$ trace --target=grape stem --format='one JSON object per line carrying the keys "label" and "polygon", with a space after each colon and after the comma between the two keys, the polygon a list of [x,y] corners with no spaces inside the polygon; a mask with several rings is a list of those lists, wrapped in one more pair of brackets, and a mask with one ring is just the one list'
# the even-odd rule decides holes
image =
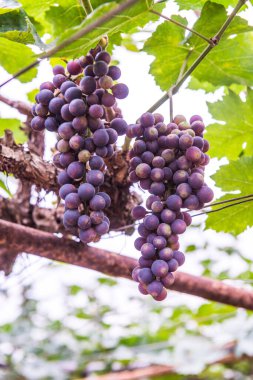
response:
{"label": "grape stem", "polygon": [[250,198],[239,202],[235,202],[231,204],[225,206],[212,210],[208,211],[204,211],[200,213],[193,215],[191,216],[194,217],[207,214],[212,213],[226,209],[230,207],[231,207],[248,202],[249,202],[253,201],[253,198]]}
{"label": "grape stem", "polygon": [[31,68],[35,67],[44,59],[48,58],[52,56],[56,53],[68,46],[102,25],[131,6],[138,2],[138,0],[126,0],[113,9],[107,13],[103,15],[93,22],[86,26],[58,45],[40,55],[36,60],[13,75],[7,80],[0,84],[0,88],[31,69]]}
{"label": "grape stem", "polygon": [[204,40],[211,45],[215,45],[215,42],[210,38],[208,38],[200,33],[194,30],[179,22],[164,15],[154,10],[150,10],[150,12],[159,16],[167,21],[168,21],[184,29],[189,31]]}
{"label": "grape stem", "polygon": [[[172,88],[172,95],[176,94],[182,85],[186,80],[198,66],[208,54],[219,42],[224,33],[240,9],[246,2],[248,0],[239,0],[237,4],[230,15],[221,27],[220,29],[215,36],[210,39],[213,41],[213,44],[209,44],[200,55],[189,68],[185,73],[177,82],[174,86],[170,87]],[[163,95],[158,101],[149,108],[146,112],[153,112],[163,104],[169,97],[169,91]]]}
{"label": "grape stem", "polygon": [[84,9],[84,10],[86,14],[87,15],[93,12],[93,10],[90,0],[81,0],[81,4]]}

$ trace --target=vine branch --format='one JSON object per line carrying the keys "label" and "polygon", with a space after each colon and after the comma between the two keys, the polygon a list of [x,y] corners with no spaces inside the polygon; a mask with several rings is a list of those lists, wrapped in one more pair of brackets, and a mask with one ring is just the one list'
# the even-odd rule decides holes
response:
{"label": "vine branch", "polygon": [[90,0],[81,0],[81,3],[85,11],[86,15],[87,15],[93,12],[93,10]]}

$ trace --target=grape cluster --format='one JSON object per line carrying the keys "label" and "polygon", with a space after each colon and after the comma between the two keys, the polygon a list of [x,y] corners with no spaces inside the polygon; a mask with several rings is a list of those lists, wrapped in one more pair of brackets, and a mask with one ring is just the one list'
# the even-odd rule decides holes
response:
{"label": "grape cluster", "polygon": [[128,88],[125,84],[116,82],[122,74],[118,66],[110,65],[111,58],[109,53],[98,46],[85,56],[67,63],[66,71],[62,65],[56,65],[53,69],[54,76],[52,82],[45,82],[40,85],[40,92],[35,96],[36,103],[33,107],[33,118],[30,125],[36,132],[45,129],[51,132],[57,132],[58,141],[56,145],[57,152],[53,159],[55,165],[62,170],[58,176],[58,182],[60,186],[59,195],[65,202],[65,211],[63,221],[65,228],[75,234],[79,233],[80,240],[85,243],[99,240],[100,236],[108,232],[110,223],[103,211],[111,205],[111,198],[99,189],[104,182],[104,174],[106,167],[104,159],[112,157],[114,153],[114,146],[119,135],[125,135],[127,124],[118,112],[116,99],[124,99],[128,94]]}
{"label": "grape cluster", "polygon": [[192,116],[189,123],[183,115],[177,115],[172,122],[166,125],[163,116],[159,114],[144,113],[137,124],[129,125],[127,131],[127,136],[136,139],[130,152],[130,170],[129,177],[132,183],[138,183],[142,189],[148,190],[150,194],[146,202],[146,208],[142,206],[136,206],[132,211],[132,215],[135,220],[143,219],[138,228],[139,237],[135,241],[135,248],[141,252],[138,265],[133,271],[132,278],[139,283],[139,291],[145,295],[150,294],[156,301],[163,301],[167,295],[167,290],[174,282],[173,272],[185,262],[185,256],[179,249],[179,240],[178,235],[182,234],[191,223],[191,217],[188,211],[201,209],[205,204],[213,199],[213,191],[204,183],[204,170],[209,161],[209,157],[206,153],[209,148],[209,144],[203,137],[205,127],[202,118],[197,115]]}

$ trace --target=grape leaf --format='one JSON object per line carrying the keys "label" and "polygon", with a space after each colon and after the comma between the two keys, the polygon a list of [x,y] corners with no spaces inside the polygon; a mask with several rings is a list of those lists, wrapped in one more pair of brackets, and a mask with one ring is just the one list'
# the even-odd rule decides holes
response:
{"label": "grape leaf", "polygon": [[202,82],[199,81],[199,80],[192,76],[189,83],[187,87],[192,90],[199,90],[199,89],[203,90],[208,93],[213,92],[215,92],[219,87],[214,86],[210,83],[206,81]]}
{"label": "grape leaf", "polygon": [[[150,21],[158,20],[158,16],[148,12],[152,3],[151,1],[140,0],[140,1],[120,14],[114,17],[110,20],[78,40],[56,54],[59,56],[75,56],[80,55],[81,50],[85,52],[96,45],[103,36],[107,33],[111,45],[120,43],[121,39],[121,33],[132,33],[137,31]],[[90,24],[103,15],[107,13],[112,9],[118,5],[115,1],[110,3],[105,3],[97,8],[77,27],[70,28],[63,33],[62,33],[58,42],[62,41],[69,37],[79,30]],[[159,4],[155,9],[160,10],[165,6],[163,4]]]}
{"label": "grape leaf", "polygon": [[[19,43],[0,37],[0,60],[1,64],[7,72],[8,71],[11,75],[18,71],[25,66],[28,65],[34,61],[34,55],[33,51],[29,47]],[[37,72],[37,68],[34,68],[23,74],[18,78],[22,82],[27,82],[31,80],[36,76]]]}
{"label": "grape leaf", "polygon": [[[188,0],[176,0],[176,2],[179,6],[181,11],[182,10],[198,10],[202,8],[202,7],[206,2],[206,0],[192,0],[194,1]],[[215,2],[223,5],[226,7],[230,6],[234,6],[237,4],[237,0],[216,0]]]}
{"label": "grape leaf", "polygon": [[[229,159],[236,159],[243,150],[243,144],[246,143],[246,146],[244,150],[244,155],[252,155],[253,147],[253,116],[252,112],[253,106],[253,90],[248,90],[246,101],[242,101],[240,97],[231,91],[221,100],[214,103],[208,103],[209,111],[214,119],[225,122],[225,124],[216,123],[208,126],[206,137],[210,144],[210,156],[220,158],[225,156]],[[236,109],[236,113],[232,111]]]}
{"label": "grape leaf", "polygon": [[[230,161],[229,165],[222,166],[218,172],[211,177],[215,180],[217,186],[221,188],[225,192],[240,192],[236,195],[232,194],[227,194],[218,200],[220,201],[233,198],[237,196],[241,196],[248,195],[253,193],[253,157],[243,157],[235,161]],[[249,226],[253,226],[253,201],[243,203],[209,214],[206,223],[206,228],[210,228],[215,230],[218,232],[227,232],[236,235],[244,231]],[[222,206],[216,206],[215,209],[216,209]]]}
{"label": "grape leaf", "polygon": [[0,15],[10,12],[13,10],[21,7],[20,3],[19,3],[14,0],[0,0]]}
{"label": "grape leaf", "polygon": [[0,13],[0,37],[4,37],[10,40],[26,44],[30,44],[34,43],[34,38],[32,33],[32,29],[29,24],[25,12],[21,9],[15,9],[7,14],[1,15]]}
{"label": "grape leaf", "polygon": [[[149,54],[155,56],[155,58],[150,67],[150,72],[155,78],[155,80],[162,90],[168,90],[170,86],[174,84],[176,81],[180,72],[180,69],[184,61],[189,50],[190,49],[182,44],[185,34],[184,29],[178,27],[178,26],[168,22],[164,22],[158,26],[156,30],[149,39],[145,42],[143,50]],[[187,20],[179,16],[174,16],[175,19],[183,24],[187,25]]]}
{"label": "grape leaf", "polygon": [[22,144],[27,141],[27,137],[24,132],[20,129],[20,124],[21,124],[20,120],[16,119],[5,119],[1,118],[0,121],[0,137],[3,137],[4,135],[4,131],[7,129],[11,130],[13,132],[14,140],[17,144]]}

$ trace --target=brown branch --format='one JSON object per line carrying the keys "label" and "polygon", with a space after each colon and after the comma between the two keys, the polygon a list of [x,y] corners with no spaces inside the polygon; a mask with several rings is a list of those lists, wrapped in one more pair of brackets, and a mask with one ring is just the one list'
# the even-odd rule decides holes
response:
{"label": "brown branch", "polygon": [[[98,248],[88,246],[84,246],[73,240],[65,238],[60,238],[52,234],[4,221],[0,219],[0,248],[5,247],[17,253],[21,252],[25,252],[49,259],[63,262],[99,271],[108,275],[130,279],[132,270],[137,264],[137,260]],[[172,288],[173,290],[205,298],[206,299],[231,305],[237,307],[253,310],[253,292],[248,290],[234,287],[226,284],[220,281],[195,276],[181,272],[177,272],[175,276],[176,280]]]}
{"label": "brown branch", "polygon": [[12,100],[0,94],[0,101],[11,107],[16,109],[22,114],[32,117],[31,109],[31,105],[28,103],[20,101]]}

